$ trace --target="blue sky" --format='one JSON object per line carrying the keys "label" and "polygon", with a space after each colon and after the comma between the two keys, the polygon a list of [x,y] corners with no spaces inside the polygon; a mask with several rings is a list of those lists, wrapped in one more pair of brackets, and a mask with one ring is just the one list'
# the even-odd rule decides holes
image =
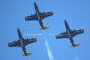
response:
{"label": "blue sky", "polygon": [[[53,0],[54,1],[50,0],[27,0],[23,1],[19,0],[0,0],[0,34],[0,59],[3,60],[90,60],[90,41],[90,25],[89,27],[90,21],[89,23],[90,17],[90,1],[88,0],[57,0],[59,1]],[[54,35],[57,34],[67,31],[65,29],[64,20],[65,18],[68,22],[71,28],[72,29],[76,29],[83,28],[85,29],[85,33],[82,34],[75,37],[74,36],[74,40],[76,43],[80,43],[80,46],[75,48],[71,48],[70,45],[69,39],[60,39],[56,40]],[[30,56],[24,57],[22,56],[23,52],[21,48],[10,48],[8,47],[8,43],[14,41],[18,40],[17,29],[17,28],[21,28],[20,29],[22,33],[24,38],[30,38],[35,37],[39,40],[37,42],[27,46],[27,51],[32,52],[32,55]],[[49,26],[49,29],[45,30],[46,31],[42,31],[38,28],[40,28],[39,23],[37,21],[29,22],[25,21],[24,17],[35,13],[35,11],[33,3],[34,1],[36,2],[41,12],[45,11],[45,12],[49,11],[53,11],[54,13],[54,15],[50,17],[46,18],[43,20],[44,24],[45,25]],[[50,59],[50,56],[48,55],[48,51],[50,51],[50,53],[53,58],[54,59]],[[47,49],[48,47],[49,49],[49,50]],[[39,35],[36,35],[37,34]]]}

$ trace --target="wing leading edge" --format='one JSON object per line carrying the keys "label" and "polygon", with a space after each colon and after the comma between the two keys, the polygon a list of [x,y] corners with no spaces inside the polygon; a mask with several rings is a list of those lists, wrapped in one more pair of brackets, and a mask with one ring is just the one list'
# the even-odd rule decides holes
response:
{"label": "wing leading edge", "polygon": [[36,38],[33,38],[29,39],[25,39],[25,43],[24,41],[25,45],[27,45],[38,41],[37,40]]}
{"label": "wing leading edge", "polygon": [[41,19],[45,19],[44,18],[54,15],[53,14],[52,10],[51,12],[46,12],[40,13],[40,15]]}
{"label": "wing leading edge", "polygon": [[56,35],[56,39],[63,38],[68,38],[68,36],[66,32]]}
{"label": "wing leading edge", "polygon": [[[14,42],[8,43],[8,47],[21,47],[22,46],[20,40]],[[23,45],[27,45],[35,42],[38,40],[36,38],[32,38],[30,39],[24,39],[23,43],[25,44]]]}
{"label": "wing leading edge", "polygon": [[38,20],[38,19],[36,14],[32,15],[32,13],[30,16],[26,16],[25,19],[27,21],[29,21]]}
{"label": "wing leading edge", "polygon": [[[53,15],[53,12],[42,12],[44,13],[39,13],[40,17],[41,20],[45,18]],[[37,14],[32,15],[32,13],[30,16],[26,16],[25,19],[27,21],[39,20],[38,19]]]}
{"label": "wing leading edge", "polygon": [[[71,33],[70,33],[72,37],[73,37],[82,33],[84,33],[84,29],[80,29],[78,30],[71,30]],[[67,32],[66,32],[56,35],[56,39],[61,38],[68,38],[68,36]]]}
{"label": "wing leading edge", "polygon": [[76,30],[72,30],[72,32],[71,32],[73,37],[82,33],[84,33],[84,29],[80,29]]}
{"label": "wing leading edge", "polygon": [[8,43],[8,47],[21,47],[20,41],[19,40],[17,41]]}

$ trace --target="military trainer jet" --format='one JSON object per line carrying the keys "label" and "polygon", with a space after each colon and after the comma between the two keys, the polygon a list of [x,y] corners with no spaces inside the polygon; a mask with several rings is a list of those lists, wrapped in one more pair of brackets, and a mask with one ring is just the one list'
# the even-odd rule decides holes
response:
{"label": "military trainer jet", "polygon": [[66,20],[64,20],[65,25],[66,29],[66,32],[64,32],[60,34],[56,35],[56,39],[63,38],[69,38],[72,45],[71,47],[75,47],[80,45],[79,44],[75,44],[73,38],[75,36],[79,34],[84,33],[84,29],[74,30],[76,29],[72,30],[71,30]]}
{"label": "military trainer jet", "polygon": [[34,5],[36,13],[32,15],[32,13],[30,16],[26,16],[25,19],[27,21],[39,21],[39,23],[41,27],[40,29],[43,30],[49,28],[46,26],[44,26],[42,20],[45,18],[53,15],[53,12],[40,12],[38,7],[36,3],[34,1]]}
{"label": "military trainer jet", "polygon": [[27,39],[29,38],[25,39],[23,38],[21,33],[19,29],[18,30],[18,34],[19,38],[18,41],[16,41],[8,43],[8,47],[22,47],[23,52],[24,52],[23,56],[27,56],[33,54],[31,52],[27,52],[25,46],[29,44],[33,43],[37,41],[37,39],[35,38]]}

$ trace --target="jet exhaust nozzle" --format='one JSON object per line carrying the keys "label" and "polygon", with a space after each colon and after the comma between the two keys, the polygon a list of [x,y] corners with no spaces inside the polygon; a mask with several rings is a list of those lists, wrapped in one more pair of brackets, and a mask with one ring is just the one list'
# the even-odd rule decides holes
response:
{"label": "jet exhaust nozzle", "polygon": [[71,45],[71,47],[77,47],[81,44],[73,44],[75,45]]}
{"label": "jet exhaust nozzle", "polygon": [[33,53],[29,52],[27,53],[22,55],[24,56],[28,56],[32,54]]}
{"label": "jet exhaust nozzle", "polygon": [[48,29],[48,26],[43,26],[45,27],[40,27],[40,30],[43,30]]}

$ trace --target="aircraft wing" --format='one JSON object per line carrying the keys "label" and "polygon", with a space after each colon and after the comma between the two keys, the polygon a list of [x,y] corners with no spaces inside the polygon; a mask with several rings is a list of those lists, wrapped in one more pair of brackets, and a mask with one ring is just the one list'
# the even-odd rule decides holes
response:
{"label": "aircraft wing", "polygon": [[63,38],[68,38],[67,32],[66,32],[56,35],[56,39]]}
{"label": "aircraft wing", "polygon": [[20,43],[17,41],[13,42],[8,43],[8,47],[20,47]]}
{"label": "aircraft wing", "polygon": [[80,35],[78,34],[84,33],[84,29],[81,29],[77,30],[73,30],[72,33],[73,36]]}
{"label": "aircraft wing", "polygon": [[36,14],[32,15],[32,13],[30,16],[26,16],[25,19],[27,21],[38,20],[37,15]]}
{"label": "aircraft wing", "polygon": [[32,38],[30,39],[25,39],[25,45],[26,45],[36,42],[38,40],[36,38]]}
{"label": "aircraft wing", "polygon": [[44,12],[42,13],[41,14],[41,18],[44,19],[45,18],[53,15],[53,12]]}

